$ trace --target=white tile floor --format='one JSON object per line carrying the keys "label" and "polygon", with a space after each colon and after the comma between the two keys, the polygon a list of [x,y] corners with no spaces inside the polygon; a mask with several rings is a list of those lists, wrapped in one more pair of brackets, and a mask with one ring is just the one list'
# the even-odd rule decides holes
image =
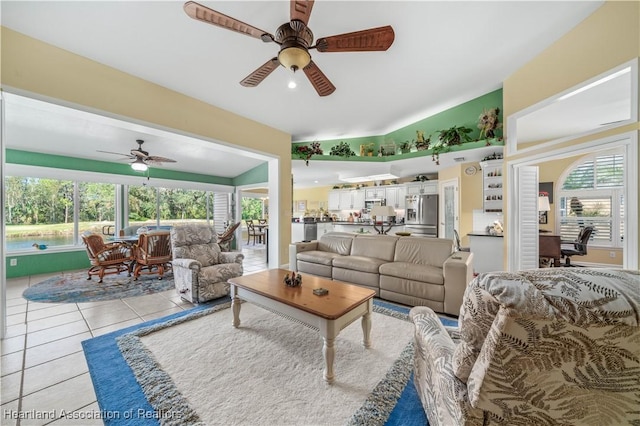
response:
{"label": "white tile floor", "polygon": [[[173,290],[156,294],[104,302],[57,304],[38,303],[30,302],[22,298],[22,292],[29,286],[56,274],[7,279],[7,310],[8,322],[7,335],[1,342],[0,381],[0,425],[91,425],[102,424],[102,420],[72,420],[68,418],[59,418],[61,411],[86,413],[100,411],[98,406],[82,348],[81,341],[122,328],[191,308],[191,304],[180,299]],[[265,246],[260,244],[243,248],[245,274],[266,269]],[[29,419],[16,419],[17,414],[29,415]],[[58,419],[50,416],[53,409]],[[33,416],[48,417],[34,420]]]}

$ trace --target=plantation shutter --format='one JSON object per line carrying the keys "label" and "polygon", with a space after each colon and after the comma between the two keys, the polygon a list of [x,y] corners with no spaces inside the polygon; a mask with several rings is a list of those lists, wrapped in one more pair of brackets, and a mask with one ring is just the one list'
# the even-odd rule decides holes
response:
{"label": "plantation shutter", "polygon": [[213,193],[213,212],[214,228],[217,233],[221,233],[225,231],[227,223],[230,217],[229,200],[229,194],[225,193]]}
{"label": "plantation shutter", "polygon": [[516,270],[531,269],[539,268],[539,239],[538,204],[538,167],[534,166],[523,166],[518,168],[516,172],[517,200],[517,210],[515,213],[518,217],[518,221],[520,225],[520,234],[517,238],[517,243],[515,248],[519,253],[519,265],[515,264]]}

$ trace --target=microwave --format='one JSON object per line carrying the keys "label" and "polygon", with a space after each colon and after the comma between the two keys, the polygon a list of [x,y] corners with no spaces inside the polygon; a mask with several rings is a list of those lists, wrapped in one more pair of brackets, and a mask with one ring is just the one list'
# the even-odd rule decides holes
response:
{"label": "microwave", "polygon": [[370,213],[372,208],[375,206],[381,206],[386,204],[386,200],[382,199],[367,199],[369,200],[365,200],[365,213]]}

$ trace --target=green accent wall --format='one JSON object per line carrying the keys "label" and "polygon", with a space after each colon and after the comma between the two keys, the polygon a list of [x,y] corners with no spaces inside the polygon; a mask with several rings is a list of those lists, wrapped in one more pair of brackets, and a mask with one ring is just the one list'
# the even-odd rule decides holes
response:
{"label": "green accent wall", "polygon": [[[413,156],[424,156],[432,154],[430,150],[401,155],[392,156],[388,158],[382,157],[375,157],[381,144],[393,142],[397,145],[405,141],[416,141],[416,130],[423,130],[425,138],[430,137],[434,140],[438,138],[438,131],[447,129],[456,126],[465,126],[474,130],[468,135],[474,140],[478,140],[480,131],[477,127],[477,122],[480,115],[485,109],[500,108],[499,120],[504,123],[502,114],[503,104],[503,92],[501,88],[474,99],[384,135],[365,137],[338,139],[318,141],[324,152],[324,156],[313,156],[312,159],[327,160],[334,159],[338,161],[352,160],[357,161],[391,161],[403,158],[409,158]],[[329,156],[330,148],[342,141],[346,142],[358,156],[361,144],[374,143],[376,147],[374,157],[360,157],[347,159],[342,157]],[[475,148],[465,143],[463,149],[456,147],[453,151]],[[314,141],[304,141],[293,145],[308,144]],[[497,129],[496,136],[502,136],[502,129]],[[296,159],[296,155],[291,157]]]}
{"label": "green accent wall", "polygon": [[235,177],[232,181],[234,186],[250,185],[251,184],[267,182],[268,180],[268,163],[264,163],[240,175]]}
{"label": "green accent wall", "polygon": [[[6,149],[8,163],[54,168],[124,175],[138,177],[147,175],[132,170],[128,164],[123,164],[101,161],[83,159],[71,157],[10,149]],[[166,170],[153,167],[149,169],[149,178],[177,180],[233,186],[233,179],[224,177]]]}
{"label": "green accent wall", "polygon": [[[70,251],[47,253],[40,253],[13,255],[7,254],[5,268],[7,278],[13,278],[25,276],[59,272],[71,270],[88,269],[90,265],[87,254],[85,250]],[[17,259],[17,266],[10,266],[11,259]]]}

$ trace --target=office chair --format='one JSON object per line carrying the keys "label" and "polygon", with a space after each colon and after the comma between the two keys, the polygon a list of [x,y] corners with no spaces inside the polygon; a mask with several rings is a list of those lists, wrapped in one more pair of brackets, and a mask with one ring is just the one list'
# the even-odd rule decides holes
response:
{"label": "office chair", "polygon": [[561,254],[563,258],[566,258],[565,263],[563,266],[568,267],[577,266],[570,263],[571,256],[583,256],[587,254],[587,245],[590,238],[595,229],[591,226],[586,227],[582,228],[576,240],[572,241],[561,241]]}
{"label": "office chair", "polygon": [[455,229],[453,230],[454,234],[456,247],[456,251],[466,252],[470,252],[470,247],[462,247],[461,244],[458,232]]}

